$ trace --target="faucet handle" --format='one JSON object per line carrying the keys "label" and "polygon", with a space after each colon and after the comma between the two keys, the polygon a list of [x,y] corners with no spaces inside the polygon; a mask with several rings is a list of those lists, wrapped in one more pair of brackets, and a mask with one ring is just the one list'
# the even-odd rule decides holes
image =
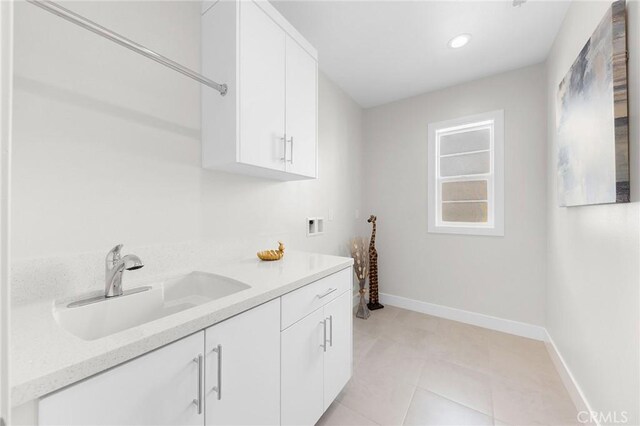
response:
{"label": "faucet handle", "polygon": [[108,266],[121,258],[121,250],[123,246],[123,244],[118,244],[108,252],[105,260],[107,264]]}

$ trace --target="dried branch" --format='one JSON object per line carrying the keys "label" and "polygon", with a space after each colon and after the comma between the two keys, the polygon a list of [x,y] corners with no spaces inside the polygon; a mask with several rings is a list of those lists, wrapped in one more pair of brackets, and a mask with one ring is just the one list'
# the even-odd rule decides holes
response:
{"label": "dried branch", "polygon": [[352,258],[354,259],[354,269],[356,276],[360,281],[364,280],[367,276],[368,272],[368,243],[367,238],[357,237],[352,239],[351,238],[350,246]]}

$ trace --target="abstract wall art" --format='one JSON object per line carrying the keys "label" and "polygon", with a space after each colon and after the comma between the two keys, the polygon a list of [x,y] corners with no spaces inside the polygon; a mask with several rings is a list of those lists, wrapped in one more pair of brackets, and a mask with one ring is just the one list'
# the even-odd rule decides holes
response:
{"label": "abstract wall art", "polygon": [[557,154],[558,200],[560,206],[573,206],[629,202],[630,192],[627,77],[626,14],[625,0],[620,0],[613,3],[578,56],[559,86],[557,97],[556,117],[558,149]]}

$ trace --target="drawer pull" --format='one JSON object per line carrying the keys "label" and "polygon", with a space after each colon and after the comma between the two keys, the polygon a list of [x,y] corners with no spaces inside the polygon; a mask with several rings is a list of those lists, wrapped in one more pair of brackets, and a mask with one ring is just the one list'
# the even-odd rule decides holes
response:
{"label": "drawer pull", "polygon": [[338,289],[336,288],[329,288],[325,293],[321,295],[317,295],[318,298],[321,299],[336,291]]}
{"label": "drawer pull", "polygon": [[321,345],[322,349],[323,347],[323,352],[326,352],[327,350],[327,320],[325,319],[321,322],[323,325],[323,342]]}
{"label": "drawer pull", "polygon": [[197,363],[198,367],[198,383],[197,398],[192,401],[196,406],[198,415],[202,414],[203,410],[203,401],[204,371],[204,364],[203,355],[199,354],[196,358],[193,359],[193,362]]}
{"label": "drawer pull", "polygon": [[286,135],[283,137],[279,139],[283,142],[284,148],[284,155],[285,156],[281,157],[281,161],[287,162],[287,144]]}
{"label": "drawer pull", "polygon": [[294,159],[293,161],[294,145],[294,140],[293,135],[290,139],[291,148],[290,153],[290,158],[289,162],[293,165]]}
{"label": "drawer pull", "polygon": [[221,401],[222,395],[222,345],[218,344],[217,347],[212,350],[212,352],[217,353],[217,386],[212,387],[212,391],[217,392],[217,399]]}

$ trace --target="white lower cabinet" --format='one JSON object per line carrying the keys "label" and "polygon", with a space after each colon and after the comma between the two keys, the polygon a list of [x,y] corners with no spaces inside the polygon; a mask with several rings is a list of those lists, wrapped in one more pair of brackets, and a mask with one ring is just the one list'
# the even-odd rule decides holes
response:
{"label": "white lower cabinet", "polygon": [[39,425],[48,425],[204,425],[204,411],[199,412],[195,402],[199,397],[199,373],[198,356],[204,354],[204,332],[199,332],[177,342],[164,347],[41,399],[39,405]]}
{"label": "white lower cabinet", "polygon": [[324,313],[322,307],[282,332],[282,404],[281,420],[283,425],[312,425],[317,421],[324,411],[323,396],[323,335]]}
{"label": "white lower cabinet", "polygon": [[339,296],[313,312],[283,331],[281,352],[282,366],[282,403],[281,424],[286,425],[313,425],[335,399],[351,377],[352,369],[352,317],[351,313],[352,297],[351,291],[345,291]]}
{"label": "white lower cabinet", "polygon": [[206,334],[206,425],[279,425],[280,418],[280,300],[276,299],[207,329]]}
{"label": "white lower cabinet", "polygon": [[324,309],[324,314],[327,319],[329,326],[329,340],[326,353],[324,355],[324,406],[325,410],[332,403],[349,380],[352,374],[352,311],[353,299],[351,291],[344,293],[339,297],[326,305]]}
{"label": "white lower cabinet", "polygon": [[241,425],[313,425],[333,401],[351,376],[352,361],[351,268],[341,271],[175,342],[39,399],[38,408],[38,425],[182,425],[186,426]]}

